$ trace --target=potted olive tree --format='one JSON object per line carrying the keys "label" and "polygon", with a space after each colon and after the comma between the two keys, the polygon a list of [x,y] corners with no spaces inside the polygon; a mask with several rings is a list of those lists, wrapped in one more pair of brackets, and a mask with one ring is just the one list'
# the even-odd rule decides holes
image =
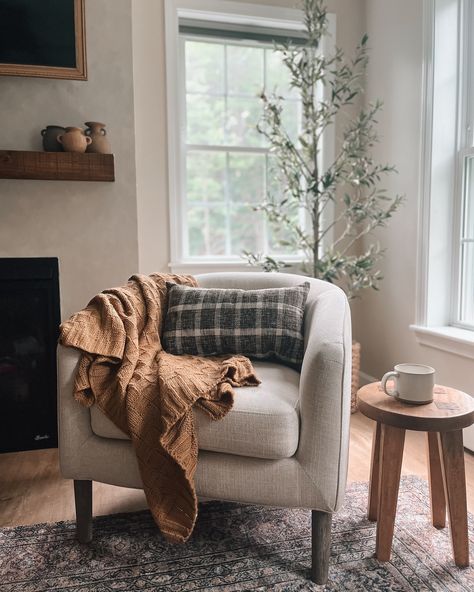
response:
{"label": "potted olive tree", "polygon": [[[395,171],[393,165],[376,163],[371,151],[377,142],[376,117],[382,105],[379,100],[362,107],[354,118],[347,118],[345,109],[360,99],[368,58],[367,35],[363,36],[352,57],[348,59],[340,48],[329,54],[321,52],[323,37],[328,34],[328,12],[324,0],[303,0],[306,37],[304,44],[285,43],[276,45],[275,50],[281,53],[284,66],[288,69],[291,86],[299,93],[302,111],[301,128],[297,138],[291,138],[284,125],[285,98],[262,91],[263,114],[257,130],[265,136],[275,163],[275,172],[278,177],[280,190],[277,195],[271,193],[256,209],[263,211],[274,231],[275,242],[288,251],[300,255],[299,272],[334,283],[344,289],[350,300],[368,288],[377,290],[382,277],[378,265],[383,253],[376,239],[365,241],[364,247],[359,239],[384,226],[401,204],[401,196],[388,196],[381,185],[383,177]],[[323,137],[342,114],[347,121],[337,141],[334,158],[323,166],[321,158]],[[277,271],[288,264],[268,255],[246,251],[244,255],[250,264],[259,266],[268,271]],[[353,392],[357,391],[360,345],[353,344],[353,380]],[[353,393],[353,409],[357,403]]]}

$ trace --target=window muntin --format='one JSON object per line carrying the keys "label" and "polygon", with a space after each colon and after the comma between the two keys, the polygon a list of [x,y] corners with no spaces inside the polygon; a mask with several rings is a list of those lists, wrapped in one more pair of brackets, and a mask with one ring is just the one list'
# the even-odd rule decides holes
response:
{"label": "window muntin", "polygon": [[464,157],[464,185],[462,211],[462,227],[460,249],[460,287],[459,310],[459,320],[458,324],[470,329],[474,330],[474,150],[473,153]]}
{"label": "window muntin", "polygon": [[289,87],[288,74],[279,54],[274,52],[273,44],[223,38],[209,38],[181,33],[180,37],[184,68],[183,84],[184,112],[183,148],[184,152],[183,190],[184,258],[189,259],[239,259],[244,249],[291,256],[275,240],[278,233],[271,229],[262,213],[254,211],[254,206],[264,200],[269,190],[274,197],[278,197],[280,191],[272,165],[272,159],[263,136],[255,129],[263,108],[259,96],[263,88],[268,92],[275,91],[285,97],[284,115],[288,132],[294,140],[300,131],[301,109],[297,92]]}

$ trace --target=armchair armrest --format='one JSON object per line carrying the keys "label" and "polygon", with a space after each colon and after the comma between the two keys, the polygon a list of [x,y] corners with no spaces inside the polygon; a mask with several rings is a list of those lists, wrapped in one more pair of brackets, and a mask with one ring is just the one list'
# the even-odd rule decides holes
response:
{"label": "armchair armrest", "polygon": [[66,479],[99,481],[125,487],[142,488],[142,483],[135,454],[128,441],[105,438],[95,435],[92,429],[90,409],[84,407],[75,400],[73,394],[75,377],[81,354],[77,349],[59,346],[57,352],[58,356],[58,409],[59,431],[59,450],[61,473]]}
{"label": "armchair armrest", "polygon": [[301,429],[299,446],[296,455],[297,460],[311,483],[321,491],[327,503],[326,511],[336,511],[343,502],[347,473],[349,439],[352,351],[350,310],[345,294],[338,288],[332,286],[323,291],[310,302],[305,313],[305,339],[307,340],[300,381],[300,407]]}
{"label": "armchair armrest", "polygon": [[81,448],[94,436],[91,426],[89,410],[76,402],[73,396],[74,381],[78,364],[80,359],[80,354],[79,350],[58,345],[57,351],[58,369],[58,413],[59,435],[59,447],[61,471],[65,478],[77,478],[78,467],[82,464]]}

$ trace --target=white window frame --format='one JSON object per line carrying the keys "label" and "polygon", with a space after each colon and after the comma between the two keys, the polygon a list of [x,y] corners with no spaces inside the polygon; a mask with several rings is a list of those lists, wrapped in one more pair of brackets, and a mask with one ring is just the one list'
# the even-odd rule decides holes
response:
{"label": "white window frame", "polygon": [[460,320],[461,316],[462,290],[461,279],[462,269],[462,242],[472,242],[474,237],[465,238],[465,226],[464,213],[466,193],[466,186],[468,182],[467,168],[467,157],[474,157],[474,149],[473,145],[474,131],[474,78],[473,74],[474,66],[474,41],[472,32],[474,31],[474,0],[461,2],[461,36],[460,51],[463,56],[463,63],[470,62],[471,67],[463,67],[460,73],[461,84],[459,106],[460,111],[459,120],[459,139],[457,193],[459,194],[456,212],[454,229],[457,252],[456,265],[454,270],[456,282],[456,292],[454,296],[452,316],[454,326],[474,332],[474,325]]}
{"label": "white window frame", "polygon": [[[185,244],[183,216],[182,182],[185,172],[184,140],[186,132],[182,114],[185,112],[185,95],[179,90],[183,88],[182,78],[185,74],[182,67],[183,61],[180,51],[179,19],[188,19],[237,25],[242,27],[256,25],[273,30],[277,29],[298,32],[303,30],[303,15],[302,10],[222,0],[165,0],[165,38],[166,60],[168,139],[168,183],[170,230],[170,270],[175,273],[204,273],[210,271],[248,271],[252,270],[243,260],[236,258],[185,257],[183,246]],[[330,130],[326,135],[323,147],[322,162],[327,162],[334,154],[334,131]],[[335,45],[336,33],[336,20],[334,14],[328,14],[330,45]],[[282,257],[281,258],[296,261],[298,257]]]}
{"label": "white window frame", "polygon": [[[270,146],[231,145],[225,144],[187,143],[183,141],[182,150],[183,165],[189,156],[189,152],[203,152],[224,154],[227,160],[232,154],[249,156],[254,155],[265,157],[264,192],[265,196],[268,183]],[[267,42],[251,41],[235,39],[215,38],[184,33],[180,35],[180,54],[182,62],[185,63],[185,41],[201,41],[223,45],[251,47],[259,49],[272,49],[272,45]],[[214,261],[216,257],[208,256],[187,257],[183,254],[183,260],[193,263],[201,264],[205,261]],[[301,261],[300,255],[278,254],[270,254],[279,259],[284,259],[288,263]],[[224,256],[220,255],[218,261],[235,262],[242,263],[241,257],[237,255]],[[183,253],[189,252],[189,238],[185,229],[182,238]],[[298,97],[287,97],[284,102],[299,103],[299,115],[302,121],[302,112],[301,103]],[[269,224],[265,223],[262,228],[262,234],[266,246],[268,246]],[[187,96],[184,76],[180,76],[180,96]],[[300,211],[300,216],[302,225],[305,221],[304,211]],[[226,235],[227,249],[231,243],[231,237]],[[231,200],[228,192],[224,192],[228,205]],[[227,51],[224,55],[225,69],[227,69]],[[224,84],[226,95],[228,83],[226,75]],[[227,216],[227,232],[230,230],[229,218]],[[182,175],[185,176],[185,167],[183,166]],[[183,111],[186,106],[182,105]],[[264,72],[264,79],[267,77]],[[264,56],[264,64],[266,59]]]}
{"label": "white window frame", "polygon": [[463,67],[468,48],[466,5],[465,0],[424,0],[424,44],[422,110],[422,139],[420,169],[420,201],[417,264],[417,306],[415,323],[410,328],[414,331],[419,343],[468,358],[474,358],[474,332],[459,324],[460,247],[463,179],[462,149],[466,144],[468,114],[466,106],[466,94],[468,72]]}

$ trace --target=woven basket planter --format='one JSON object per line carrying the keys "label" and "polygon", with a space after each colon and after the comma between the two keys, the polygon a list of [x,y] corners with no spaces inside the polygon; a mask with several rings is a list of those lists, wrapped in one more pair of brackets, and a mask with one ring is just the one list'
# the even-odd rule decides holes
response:
{"label": "woven basket planter", "polygon": [[357,342],[353,342],[352,347],[352,365],[351,388],[351,413],[355,413],[358,408],[357,392],[359,388],[360,361],[360,355],[361,345]]}

